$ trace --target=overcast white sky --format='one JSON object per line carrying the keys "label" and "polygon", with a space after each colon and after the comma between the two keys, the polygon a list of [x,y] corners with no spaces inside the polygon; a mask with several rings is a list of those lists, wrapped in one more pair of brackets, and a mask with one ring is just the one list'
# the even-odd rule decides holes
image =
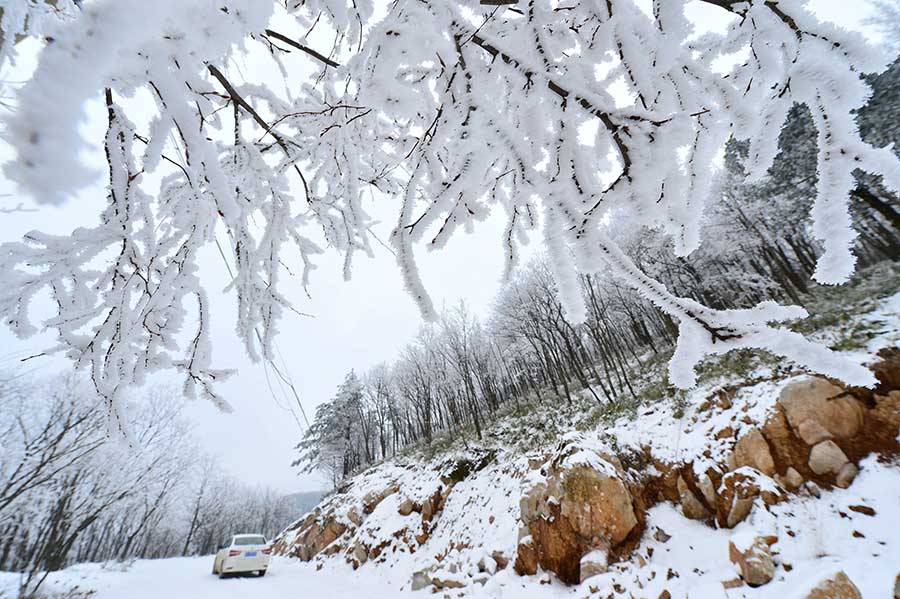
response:
{"label": "overcast white sky", "polygon": [[[391,254],[376,243],[374,258],[358,257],[351,282],[342,281],[340,257],[331,254],[319,257],[308,299],[297,282],[285,277],[283,291],[299,310],[314,315],[310,319],[287,313],[281,325],[277,343],[310,420],[318,404],[329,398],[350,368],[361,372],[380,362],[391,360],[415,334],[422,323],[414,304],[404,291]],[[211,249],[204,263],[204,275],[213,305],[214,367],[239,369],[239,373],[219,389],[236,410],[231,414],[220,414],[209,403],[191,402],[185,410],[196,424],[195,435],[206,449],[219,455],[226,468],[249,482],[271,485],[285,492],[310,490],[324,486],[317,476],[299,476],[290,466],[301,431],[290,412],[281,405],[285,400],[276,387],[273,398],[263,366],[251,364],[234,336],[234,299],[221,291],[229,281],[221,258]],[[439,255],[419,252],[425,282],[437,305],[452,305],[464,299],[477,313],[484,314],[499,289],[503,258],[498,239],[503,225],[498,217],[481,224],[474,234],[456,236]],[[67,235],[74,227],[94,225],[104,204],[102,187],[88,190],[61,207],[37,206],[0,175],[0,208],[11,208],[21,203],[37,211],[0,215],[0,241],[16,240],[32,229]],[[52,342],[52,336],[42,335],[21,342],[6,329],[0,327],[0,368],[19,368],[20,357],[40,352]],[[815,0],[810,4],[821,16],[847,27],[858,28],[867,13],[864,3],[841,0]],[[29,361],[27,366],[40,377],[69,367],[60,357]],[[382,198],[374,213],[384,215],[385,222],[373,230],[385,240],[393,220],[392,199]],[[7,80],[24,79],[35,56],[25,48],[17,71]],[[88,129],[102,131],[104,115],[98,102]],[[709,25],[720,21],[718,8],[697,11]],[[0,141],[0,163],[12,158],[9,149]],[[161,375],[152,384],[164,384],[173,378]],[[274,375],[270,375],[272,386],[277,386]],[[256,65],[245,65],[253,73]]]}

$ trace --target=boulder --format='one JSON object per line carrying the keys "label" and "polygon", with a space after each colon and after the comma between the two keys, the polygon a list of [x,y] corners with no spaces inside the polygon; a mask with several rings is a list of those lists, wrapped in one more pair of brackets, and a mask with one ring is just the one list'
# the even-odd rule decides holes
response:
{"label": "boulder", "polygon": [[846,439],[854,436],[861,430],[865,417],[865,409],[862,403],[843,389],[822,378],[812,377],[790,383],[782,390],[778,401],[784,409],[789,423],[796,433],[809,445],[815,445],[823,441],[833,439]]}
{"label": "boulder", "polygon": [[835,474],[839,473],[844,465],[848,463],[848,458],[838,445],[831,440],[827,440],[817,444],[811,450],[808,464],[811,470],[818,475]]}
{"label": "boulder", "polygon": [[487,555],[481,557],[477,564],[479,572],[483,573],[487,573],[492,575],[496,573],[497,569],[497,564],[493,558]]}
{"label": "boulder", "polygon": [[776,480],[784,487],[792,491],[796,491],[802,486],[804,479],[802,475],[793,467],[788,467],[788,468],[784,475],[776,475]]}
{"label": "boulder", "polygon": [[353,556],[357,561],[360,565],[365,564],[368,559],[368,551],[365,546],[361,543],[356,543],[353,549]]}
{"label": "boulder", "polygon": [[690,519],[697,520],[705,520],[710,516],[710,512],[692,491],[689,489],[682,476],[679,475],[677,482],[678,493],[684,516]]}
{"label": "boulder", "polygon": [[841,488],[848,488],[852,483],[859,471],[858,467],[849,461],[840,470],[836,478],[836,485]]}
{"label": "boulder", "polygon": [[742,467],[723,476],[718,492],[716,507],[718,524],[728,528],[732,528],[745,519],[749,514],[756,498],[760,496],[767,505],[778,503],[786,499],[786,495],[779,488],[773,479],[750,467]]}
{"label": "boulder", "polygon": [[415,507],[411,499],[405,497],[398,507],[398,513],[403,516],[408,516],[414,511]]}
{"label": "boulder", "polygon": [[363,519],[356,507],[351,507],[347,513],[347,517],[354,525],[358,527],[362,525]]}
{"label": "boulder", "polygon": [[432,582],[430,575],[425,569],[414,573],[411,582],[411,590],[414,591],[420,590],[429,586]]}
{"label": "boulder", "polygon": [[583,582],[594,576],[607,572],[608,568],[609,557],[608,550],[604,548],[599,548],[591,551],[582,557],[580,561],[580,581]]}
{"label": "boulder", "polygon": [[661,543],[667,543],[671,539],[671,535],[667,534],[663,529],[657,527],[653,534],[654,539]]}
{"label": "boulder", "polygon": [[296,547],[296,556],[303,561],[308,561],[330,546],[347,531],[347,526],[334,519],[330,519],[325,522],[321,523],[314,521],[298,536],[299,542],[295,543]]}
{"label": "boulder", "polygon": [[898,574],[895,580],[893,591],[893,598],[896,599],[900,599],[900,574]]}
{"label": "boulder", "polygon": [[744,583],[743,579],[740,576],[735,578],[724,581],[721,583],[724,589],[728,590],[736,588],[740,588]]}
{"label": "boulder", "polygon": [[740,538],[736,538],[729,541],[729,557],[732,562],[738,565],[741,571],[741,576],[745,583],[752,587],[756,587],[766,584],[774,577],[775,567],[767,541],[761,537],[756,537],[747,542]]}
{"label": "boulder", "polygon": [[842,570],[830,578],[822,581],[807,594],[805,599],[862,599],[862,595],[856,586],[847,576]]}
{"label": "boulder", "polygon": [[784,409],[781,405],[776,403],[761,430],[769,445],[770,451],[780,472],[791,466],[804,477],[808,476],[807,464],[809,453],[809,447],[795,432],[787,420]]}
{"label": "boulder", "polygon": [[708,473],[702,476],[697,482],[697,486],[706,502],[709,505],[715,505],[716,501],[716,487]]}
{"label": "boulder", "polygon": [[434,576],[431,580],[432,585],[437,589],[442,589],[461,588],[465,586],[464,582],[452,577],[440,577]]}
{"label": "boulder", "polygon": [[445,492],[443,487],[439,486],[435,491],[423,504],[421,510],[422,522],[425,523],[431,522],[434,518],[443,508],[446,499],[452,487],[448,487]]}
{"label": "boulder", "polygon": [[498,551],[494,551],[491,553],[491,557],[496,564],[498,570],[502,570],[506,568],[509,564],[509,560],[503,552]]}
{"label": "boulder", "polygon": [[528,535],[519,540],[514,568],[517,573],[521,575],[533,575],[537,573],[538,563],[538,557],[534,545],[532,537]]}
{"label": "boulder", "polygon": [[616,458],[580,447],[575,441],[565,443],[542,471],[547,475],[543,480],[532,484],[520,501],[521,519],[528,533],[520,542],[516,570],[521,573],[536,571],[537,565],[554,573],[564,582],[577,583],[581,581],[580,568],[581,558],[594,549],[607,547],[611,550],[625,539],[638,524],[631,494],[623,481],[624,475]]}
{"label": "boulder", "polygon": [[562,491],[560,509],[562,517],[569,521],[576,532],[586,538],[598,538],[608,541],[610,545],[615,545],[624,540],[637,523],[630,493],[621,479],[585,466],[579,466],[565,473],[561,480]]}
{"label": "boulder", "polygon": [[754,427],[738,440],[729,461],[732,470],[748,465],[768,476],[775,475],[775,464],[768,443],[759,429]]}

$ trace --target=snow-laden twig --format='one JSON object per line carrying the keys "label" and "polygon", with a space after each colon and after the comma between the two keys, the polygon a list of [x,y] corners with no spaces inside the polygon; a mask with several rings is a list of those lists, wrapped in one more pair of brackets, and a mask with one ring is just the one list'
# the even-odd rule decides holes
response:
{"label": "snow-laden twig", "polygon": [[[282,255],[294,243],[304,264],[303,284],[321,244],[344,254],[344,275],[349,278],[356,252],[371,253],[367,199],[372,190],[398,199],[397,219],[390,241],[406,285],[426,319],[437,316],[414,259],[419,247],[438,250],[460,231],[470,231],[499,204],[508,219],[501,242],[509,274],[523,242],[543,216],[543,235],[567,316],[577,321],[584,312],[576,275],[609,268],[678,321],[682,336],[671,372],[677,385],[692,385],[692,368],[703,355],[741,347],[765,347],[795,362],[856,384],[870,384],[872,377],[851,363],[765,323],[803,316],[799,310],[764,304],[746,311],[716,310],[679,298],[639,269],[618,243],[649,228],[669,236],[676,256],[687,256],[700,246],[703,218],[721,201],[710,184],[717,157],[729,138],[748,141],[747,173],[757,180],[780,160],[777,136],[793,103],[806,104],[818,128],[818,182],[811,212],[813,231],[824,247],[815,278],[826,283],[844,282],[854,270],[854,232],[848,211],[856,170],[881,176],[887,191],[900,192],[900,163],[891,149],[870,147],[859,136],[855,112],[870,95],[862,74],[883,71],[888,59],[859,35],[817,20],[802,0],[704,1],[706,9],[732,13],[727,31],[695,37],[681,0],[656,0],[649,15],[633,0],[574,3],[399,0],[375,21],[372,1],[159,0],[99,0],[85,5],[42,51],[37,71],[18,94],[5,137],[18,154],[4,171],[40,202],[60,203],[96,179],[96,167],[79,163],[85,102],[108,88],[116,99],[147,89],[157,106],[146,131],[137,131],[123,115],[127,100],[110,102],[108,206],[100,225],[65,238],[31,233],[23,243],[3,246],[0,268],[8,292],[0,300],[7,323],[23,335],[35,331],[28,305],[39,289],[51,289],[58,311],[44,326],[57,330],[59,350],[90,368],[116,419],[117,394],[155,369],[175,367],[184,373],[189,387],[215,400],[214,383],[225,374],[209,366],[209,308],[195,257],[223,228],[237,269],[230,285],[238,298],[237,331],[251,358],[268,358],[286,300],[278,291]],[[249,83],[229,61],[248,52],[269,52],[289,83],[283,93],[275,82]],[[13,37],[28,32],[26,13],[42,3],[14,0],[3,15],[6,55]],[[287,69],[282,57],[297,50],[317,68],[305,80]],[[149,191],[144,174],[163,172],[161,189]],[[194,320],[186,347],[175,335]],[[714,67],[722,60],[736,65],[724,75]]]}

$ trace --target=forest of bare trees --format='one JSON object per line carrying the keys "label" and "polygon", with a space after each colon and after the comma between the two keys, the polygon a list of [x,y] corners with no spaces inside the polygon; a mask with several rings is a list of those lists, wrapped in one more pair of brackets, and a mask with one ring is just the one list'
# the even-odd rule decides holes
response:
{"label": "forest of bare trees", "polygon": [[[430,442],[436,433],[469,430],[480,438],[486,421],[502,407],[549,395],[570,403],[576,390],[585,390],[599,402],[636,399],[634,374],[646,358],[670,352],[677,337],[677,323],[611,275],[581,275],[578,280],[588,313],[580,325],[565,310],[547,257],[540,256],[522,267],[503,289],[486,320],[480,320],[463,304],[444,311],[436,324],[425,327],[391,364],[382,364],[365,373],[349,373],[333,399],[319,406],[314,423],[299,445],[298,467],[328,472],[334,484],[365,466],[418,442]],[[735,143],[730,144],[724,160],[726,168],[716,182],[725,200],[707,218],[704,245],[688,259],[674,258],[663,235],[651,233],[619,240],[638,265],[676,294],[716,308],[746,307],[771,298],[801,305],[807,302],[820,247],[804,224],[816,188],[816,131],[806,110],[795,106],[782,135],[782,151],[788,154],[759,182],[746,184],[742,164],[747,148]],[[858,172],[854,221],[859,234],[855,248],[860,267],[900,257],[900,200],[885,190],[878,179]],[[877,146],[900,142],[900,109],[895,100],[900,92],[900,62],[872,81],[874,96],[859,116],[861,132]]]}
{"label": "forest of bare trees", "polygon": [[78,562],[210,554],[229,535],[244,531],[261,532],[272,537],[297,515],[294,501],[269,489],[248,486],[228,475],[214,458],[198,450],[181,407],[184,403],[178,391],[163,387],[149,392],[135,415],[135,437],[131,447],[109,441],[98,398],[89,384],[76,376],[57,376],[38,382],[33,376],[8,374],[0,376],[0,571],[23,572],[23,587],[33,590],[48,573]]}

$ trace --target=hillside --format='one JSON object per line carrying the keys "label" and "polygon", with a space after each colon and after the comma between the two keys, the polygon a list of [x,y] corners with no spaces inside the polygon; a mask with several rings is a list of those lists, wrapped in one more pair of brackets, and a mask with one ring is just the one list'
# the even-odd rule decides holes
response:
{"label": "hillside", "polygon": [[803,597],[815,585],[843,570],[865,597],[887,597],[898,573],[895,559],[900,543],[890,532],[900,525],[900,470],[896,461],[900,423],[900,297],[896,267],[884,263],[844,290],[821,290],[805,331],[875,368],[880,383],[874,392],[847,388],[793,370],[763,354],[737,353],[705,362],[701,384],[688,394],[670,394],[660,380],[661,362],[646,363],[637,400],[599,406],[585,389],[571,406],[547,397],[507,413],[485,430],[482,442],[466,435],[413,448],[350,479],[306,517],[290,526],[278,539],[278,552],[328,569],[348,567],[390,578],[399,588],[442,590],[456,596],[529,596],[537,588],[573,586],[566,596],[703,597]]}
{"label": "hillside", "polygon": [[[211,557],[78,564],[49,574],[41,592],[59,599],[196,599],[202,597],[278,599],[289,596],[369,597],[373,599],[433,595],[479,599],[589,598],[761,598],[810,599],[891,597],[898,572],[900,509],[900,442],[900,280],[896,267],[883,263],[846,288],[817,291],[813,319],[802,324],[808,332],[874,368],[881,382],[873,392],[838,388],[834,383],[797,372],[763,354],[738,353],[705,364],[701,385],[689,394],[668,394],[659,374],[664,357],[645,361],[638,401],[599,405],[585,389],[570,406],[550,394],[506,413],[486,428],[480,443],[471,433],[414,447],[353,477],[279,536],[274,560],[267,577],[220,579],[210,574]],[[19,574],[1,573],[0,597],[16,597]]]}

